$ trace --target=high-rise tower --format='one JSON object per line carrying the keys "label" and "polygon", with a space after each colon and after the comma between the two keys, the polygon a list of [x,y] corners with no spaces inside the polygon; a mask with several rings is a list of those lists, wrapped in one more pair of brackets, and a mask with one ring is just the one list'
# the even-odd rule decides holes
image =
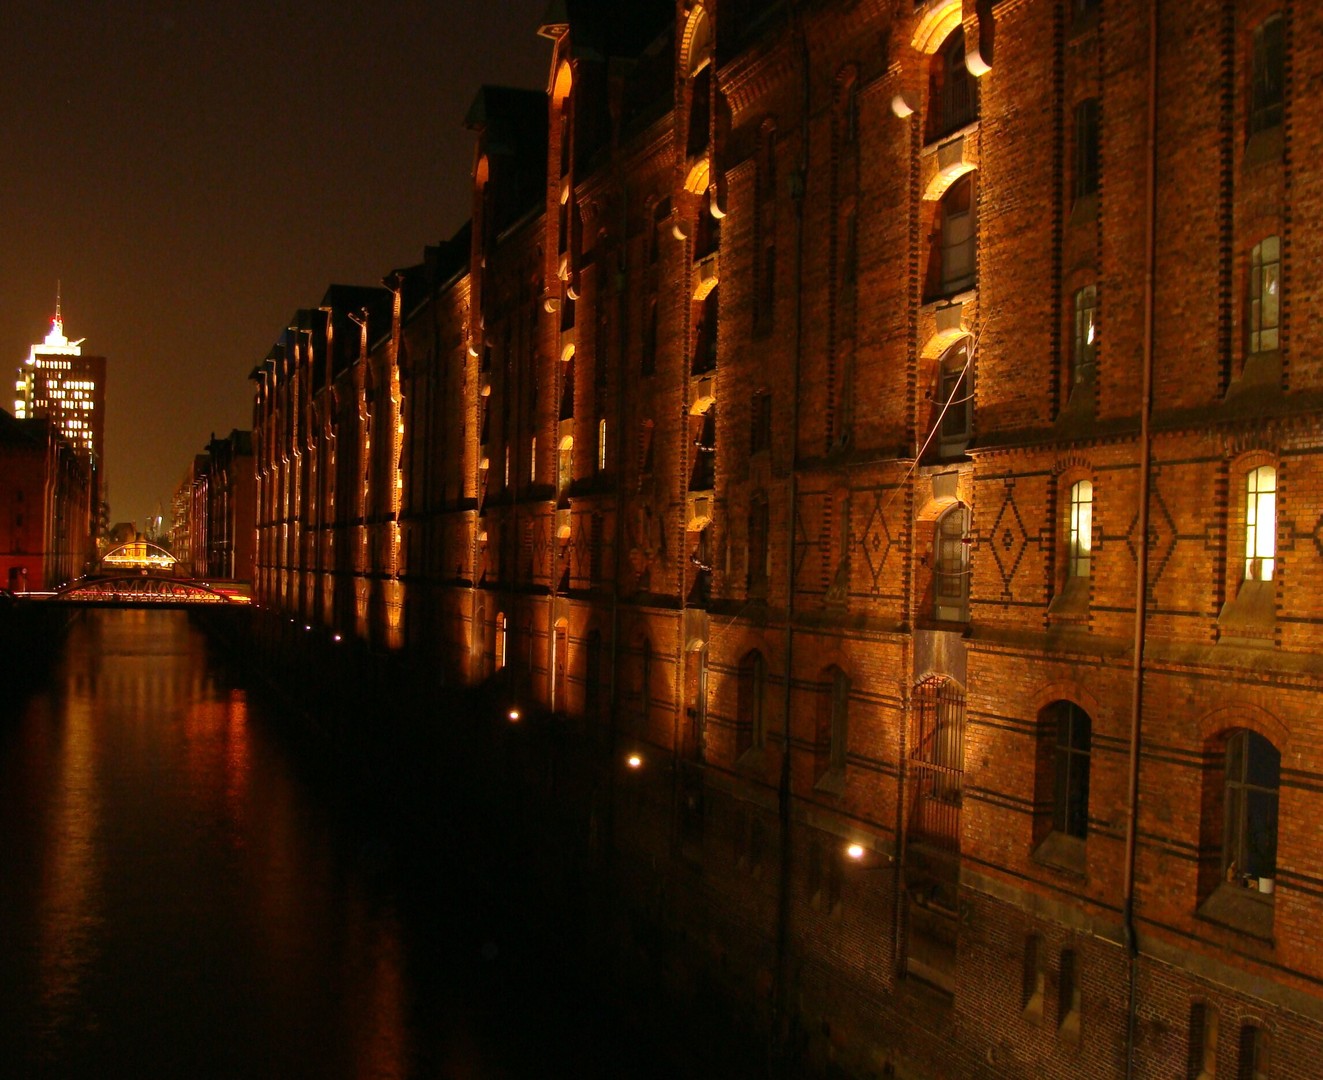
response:
{"label": "high-rise tower", "polygon": [[34,344],[20,369],[16,385],[15,415],[20,418],[45,416],[53,421],[61,433],[89,464],[93,478],[93,506],[98,506],[101,499],[101,468],[103,456],[106,368],[106,357],[84,355],[81,347],[83,339],[69,341],[64,332],[59,291],[50,331],[42,343]]}

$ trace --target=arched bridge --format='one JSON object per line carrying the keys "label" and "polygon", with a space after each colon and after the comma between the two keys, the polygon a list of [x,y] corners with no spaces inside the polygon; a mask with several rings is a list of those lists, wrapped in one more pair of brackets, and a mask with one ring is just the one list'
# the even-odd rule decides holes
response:
{"label": "arched bridge", "polygon": [[247,591],[234,583],[215,584],[182,578],[138,573],[85,578],[68,585],[50,595],[50,601],[90,604],[147,606],[246,603],[250,600]]}

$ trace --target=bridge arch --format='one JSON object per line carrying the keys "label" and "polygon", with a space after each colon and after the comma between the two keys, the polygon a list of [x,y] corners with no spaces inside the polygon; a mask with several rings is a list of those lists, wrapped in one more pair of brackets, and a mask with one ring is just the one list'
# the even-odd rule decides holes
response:
{"label": "bridge arch", "polygon": [[100,569],[104,572],[115,572],[129,570],[141,570],[168,571],[174,570],[178,560],[166,550],[158,545],[142,540],[133,540],[110,549],[100,560]]}

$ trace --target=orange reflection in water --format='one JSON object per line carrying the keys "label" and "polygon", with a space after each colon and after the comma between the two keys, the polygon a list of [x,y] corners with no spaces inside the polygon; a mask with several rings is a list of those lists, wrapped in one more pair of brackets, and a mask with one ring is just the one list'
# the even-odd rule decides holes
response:
{"label": "orange reflection in water", "polygon": [[103,920],[98,901],[100,893],[97,841],[100,800],[97,789],[93,714],[88,698],[71,694],[66,707],[63,737],[56,751],[41,888],[44,901],[40,908],[37,932],[39,992],[44,1015],[51,1027],[58,1027],[98,959],[98,932]]}

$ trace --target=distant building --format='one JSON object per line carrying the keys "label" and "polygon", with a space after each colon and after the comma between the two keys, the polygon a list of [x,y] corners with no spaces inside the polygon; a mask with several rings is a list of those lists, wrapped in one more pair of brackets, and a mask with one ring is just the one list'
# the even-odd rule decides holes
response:
{"label": "distant building", "polygon": [[252,581],[256,542],[256,479],[251,432],[234,430],[226,438],[211,437],[205,452],[196,455],[173,500],[172,546],[181,568],[199,577]]}
{"label": "distant building", "polygon": [[89,474],[85,463],[48,419],[19,419],[0,409],[0,585],[15,593],[44,590],[59,586],[82,573],[90,542],[90,499]]}
{"label": "distant building", "polygon": [[99,477],[103,461],[106,370],[106,357],[84,355],[81,348],[82,340],[70,341],[65,335],[58,296],[56,310],[50,331],[42,343],[34,344],[19,371],[16,383],[15,416],[20,419],[45,416],[51,418],[60,432],[89,464],[92,487],[92,507],[99,507],[102,497]]}

